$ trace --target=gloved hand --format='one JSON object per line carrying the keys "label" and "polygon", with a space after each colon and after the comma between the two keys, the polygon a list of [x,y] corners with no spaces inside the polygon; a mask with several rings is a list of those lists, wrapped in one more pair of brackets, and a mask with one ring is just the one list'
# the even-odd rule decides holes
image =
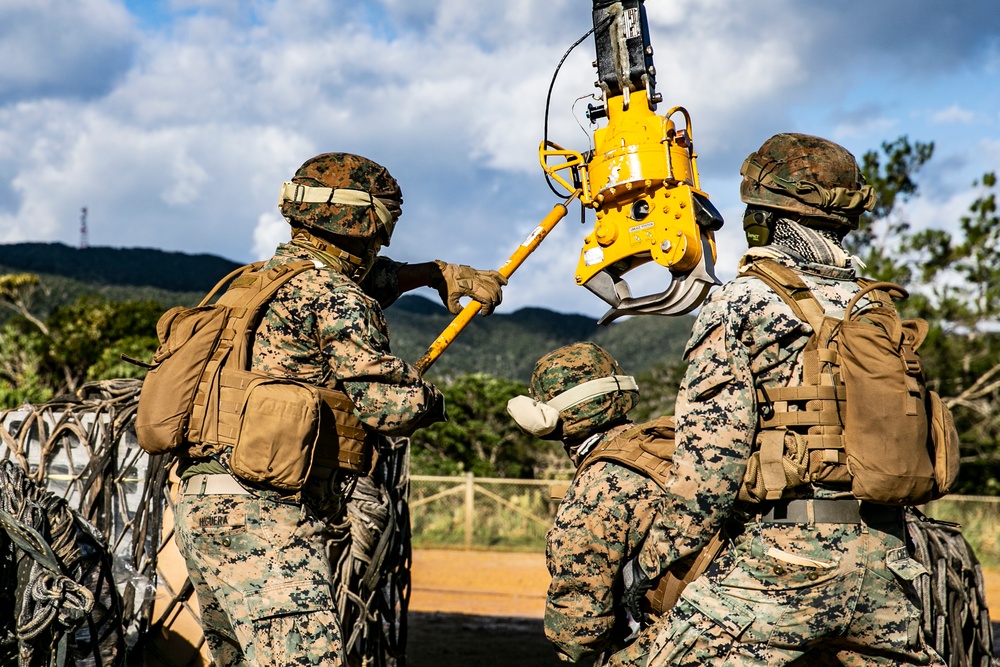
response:
{"label": "gloved hand", "polygon": [[636,557],[625,563],[622,572],[624,586],[623,599],[623,604],[633,619],[639,623],[644,625],[646,621],[646,614],[642,607],[646,592],[652,588],[652,582],[640,566]]}
{"label": "gloved hand", "polygon": [[482,305],[480,312],[484,316],[491,314],[502,299],[502,287],[507,284],[507,279],[495,270],[481,271],[466,265],[457,265],[438,260],[433,260],[440,270],[440,277],[434,279],[431,285],[437,290],[443,302],[452,314],[458,314],[464,309],[459,300],[463,297],[470,297]]}

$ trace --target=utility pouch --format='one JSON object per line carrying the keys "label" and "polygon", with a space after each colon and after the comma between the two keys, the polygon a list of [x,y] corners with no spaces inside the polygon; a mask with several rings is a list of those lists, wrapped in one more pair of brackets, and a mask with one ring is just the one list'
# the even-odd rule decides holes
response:
{"label": "utility pouch", "polygon": [[186,442],[190,420],[200,379],[210,359],[206,351],[215,350],[225,331],[229,309],[215,305],[205,305],[192,308],[176,307],[164,312],[157,324],[157,332],[161,344],[152,359],[151,368],[143,381],[135,424],[138,441],[143,450],[151,454],[159,454],[173,451]]}
{"label": "utility pouch", "polygon": [[318,437],[320,396],[317,388],[307,384],[290,382],[286,379],[263,377],[250,382],[241,409],[241,425],[231,455],[230,463],[233,473],[243,479],[294,492],[299,491],[304,485],[310,471]]}
{"label": "utility pouch", "polygon": [[949,493],[958,476],[960,463],[959,440],[953,417],[948,407],[943,402],[938,394],[933,391],[929,391],[929,399],[931,415],[931,437],[934,453],[934,471],[939,494],[943,495]]}
{"label": "utility pouch", "polygon": [[837,339],[841,377],[848,393],[844,415],[844,435],[848,465],[852,473],[852,490],[856,498],[891,505],[921,504],[935,498],[935,471],[931,448],[927,394],[919,357],[915,352],[927,329],[910,322],[901,322],[893,308],[875,307],[856,314],[853,309],[862,296],[875,288],[906,295],[902,288],[886,283],[874,283],[867,286],[852,298],[840,327]]}

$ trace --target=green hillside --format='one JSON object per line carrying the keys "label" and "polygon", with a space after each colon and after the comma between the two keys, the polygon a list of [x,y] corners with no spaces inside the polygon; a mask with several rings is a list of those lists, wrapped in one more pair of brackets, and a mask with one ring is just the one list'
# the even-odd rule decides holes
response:
{"label": "green hillside", "polygon": [[[431,375],[450,376],[478,372],[525,381],[529,379],[534,362],[545,353],[559,346],[582,340],[590,340],[608,349],[628,373],[639,373],[659,364],[679,361],[694,318],[643,317],[628,319],[605,327],[597,325],[594,319],[578,315],[562,314],[539,308],[525,308],[510,314],[495,314],[487,318],[476,318],[451,345],[432,367]],[[404,296],[386,312],[395,353],[411,362],[419,358],[435,338],[452,321],[452,316],[440,305],[418,296]]]}
{"label": "green hillside", "polygon": [[[534,362],[545,353],[561,345],[582,340],[591,340],[607,348],[628,372],[637,374],[659,364],[677,362],[692,326],[692,318],[638,317],[601,327],[592,318],[537,308],[524,308],[513,313],[475,319],[435,364],[429,373],[435,377],[455,376],[478,372],[527,382]],[[93,295],[115,301],[148,299],[160,303],[164,309],[177,305],[193,305],[224,275],[239,264],[213,255],[192,255],[148,249],[74,248],[61,244],[26,243],[0,245],[0,273],[34,273],[40,275],[41,287],[31,298],[31,312],[44,317],[57,307],[75,302],[80,296]],[[419,358],[453,318],[439,302],[407,294],[386,310],[394,353],[411,362]],[[0,319],[11,316],[5,311],[0,311]]]}

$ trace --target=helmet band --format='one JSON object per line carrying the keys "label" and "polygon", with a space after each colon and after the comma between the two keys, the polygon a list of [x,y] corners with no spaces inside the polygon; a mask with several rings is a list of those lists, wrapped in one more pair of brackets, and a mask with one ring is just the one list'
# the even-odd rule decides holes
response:
{"label": "helmet band", "polygon": [[282,186],[278,203],[279,207],[286,202],[303,203],[334,204],[352,206],[362,206],[369,207],[373,210],[381,225],[386,238],[392,237],[396,220],[388,207],[392,202],[373,196],[367,191],[343,188],[317,187],[298,184],[291,182],[285,182]]}
{"label": "helmet band", "polygon": [[517,396],[508,401],[507,412],[524,431],[540,437],[553,432],[558,424],[560,412],[597,397],[615,392],[638,391],[638,385],[632,376],[620,375],[614,375],[592,380],[573,387],[553,397],[545,403],[527,396]]}
{"label": "helmet band", "polygon": [[614,375],[592,380],[573,387],[553,397],[545,403],[561,412],[593,398],[618,391],[638,391],[638,385],[632,376],[620,375]]}
{"label": "helmet band", "polygon": [[758,161],[759,155],[753,152],[744,162],[740,170],[740,174],[773,192],[791,197],[801,202],[815,207],[825,212],[852,217],[858,216],[864,211],[871,211],[876,203],[876,194],[872,185],[864,184],[857,189],[838,187],[829,189],[809,181],[791,182],[776,176],[765,169],[779,163],[773,162],[762,166]]}

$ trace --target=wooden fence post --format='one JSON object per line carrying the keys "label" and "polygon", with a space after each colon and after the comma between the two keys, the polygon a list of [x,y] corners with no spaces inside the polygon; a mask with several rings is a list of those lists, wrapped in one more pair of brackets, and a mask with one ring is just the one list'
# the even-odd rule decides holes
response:
{"label": "wooden fence post", "polygon": [[468,550],[472,548],[473,540],[474,512],[474,476],[472,472],[466,474],[465,495],[465,548]]}

